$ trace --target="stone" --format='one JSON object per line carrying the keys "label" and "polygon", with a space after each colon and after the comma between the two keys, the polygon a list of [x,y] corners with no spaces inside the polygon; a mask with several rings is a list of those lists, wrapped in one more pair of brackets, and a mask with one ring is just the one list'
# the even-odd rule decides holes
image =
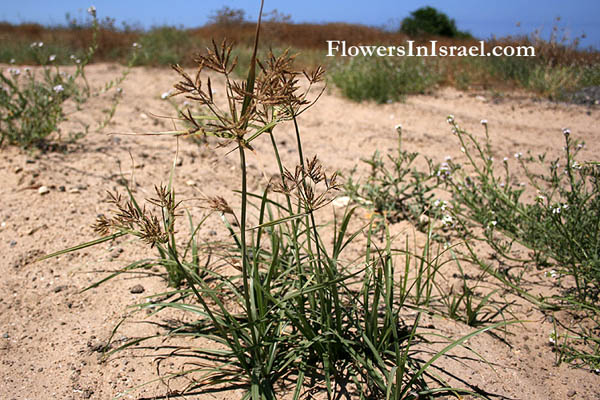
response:
{"label": "stone", "polygon": [[144,292],[145,290],[145,289],[142,285],[138,284],[130,288],[130,293],[135,294],[139,294]]}

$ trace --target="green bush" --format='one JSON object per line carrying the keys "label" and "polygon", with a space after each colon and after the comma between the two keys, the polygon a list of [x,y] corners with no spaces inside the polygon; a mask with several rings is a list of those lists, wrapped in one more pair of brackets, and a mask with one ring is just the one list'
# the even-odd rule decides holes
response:
{"label": "green bush", "polygon": [[343,95],[355,101],[373,100],[379,103],[383,103],[402,100],[406,94],[422,93],[434,86],[440,79],[440,75],[437,71],[437,65],[434,61],[416,57],[410,57],[392,60],[387,58],[377,57],[370,58],[362,57],[355,57],[345,64],[338,64],[331,73],[331,78],[334,84],[339,87]]}
{"label": "green bush", "polygon": [[470,33],[459,31],[457,28],[454,19],[450,19],[446,14],[439,11],[432,7],[426,6],[411,12],[410,16],[403,19],[401,26],[400,31],[410,36],[419,36],[426,35],[443,36],[453,38],[459,37],[462,38],[471,37]]}
{"label": "green bush", "polygon": [[174,27],[158,27],[151,30],[141,36],[139,42],[135,44],[139,49],[139,54],[134,65],[154,65],[169,66],[173,64],[183,64],[185,60],[184,58],[195,50],[190,36],[185,30]]}

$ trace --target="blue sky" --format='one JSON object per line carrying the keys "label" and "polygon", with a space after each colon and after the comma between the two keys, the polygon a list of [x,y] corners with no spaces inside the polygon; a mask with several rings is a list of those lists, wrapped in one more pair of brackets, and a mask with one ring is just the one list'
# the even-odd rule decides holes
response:
{"label": "blue sky", "polygon": [[[490,2],[470,0],[454,1],[383,0],[377,1],[319,0],[265,1],[265,11],[276,10],[291,15],[294,22],[347,22],[378,26],[398,26],[400,20],[419,7],[430,5],[444,12],[456,20],[459,29],[468,30],[477,37],[487,39],[493,35],[526,34],[540,28],[543,36],[547,39],[557,16],[562,18],[558,25],[572,38],[585,33],[587,37],[582,43],[600,50],[600,0],[561,1],[557,0],[534,0],[530,1],[508,0],[501,2]],[[64,24],[66,12],[82,18],[88,5],[95,4],[100,17],[110,16],[119,22],[137,23],[145,27],[160,25],[171,25],[193,27],[203,25],[211,13],[224,6],[245,10],[248,17],[256,17],[258,10],[258,0],[221,1],[213,0],[192,1],[188,0],[93,0],[89,1],[65,0],[60,1],[22,0],[16,1],[2,0],[0,6],[0,20],[16,23],[25,22],[36,22],[48,25]]]}

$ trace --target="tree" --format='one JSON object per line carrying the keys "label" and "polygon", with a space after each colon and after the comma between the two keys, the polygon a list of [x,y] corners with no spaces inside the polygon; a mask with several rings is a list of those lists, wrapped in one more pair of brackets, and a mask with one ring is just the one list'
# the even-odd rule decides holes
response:
{"label": "tree", "polygon": [[400,31],[410,36],[416,36],[429,35],[451,37],[471,37],[470,33],[457,30],[455,19],[450,19],[447,15],[439,11],[432,7],[426,6],[412,12],[410,16],[405,18],[402,22]]}
{"label": "tree", "polygon": [[209,23],[219,25],[239,25],[245,22],[245,11],[242,9],[233,9],[229,7],[225,6],[220,9],[215,11],[214,14],[209,17]]}

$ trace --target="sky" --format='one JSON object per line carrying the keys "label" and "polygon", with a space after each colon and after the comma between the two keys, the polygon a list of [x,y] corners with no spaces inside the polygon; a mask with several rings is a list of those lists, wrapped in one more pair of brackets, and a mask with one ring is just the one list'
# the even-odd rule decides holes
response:
{"label": "sky", "polygon": [[[293,22],[347,22],[382,27],[398,27],[402,19],[418,8],[428,5],[440,10],[455,20],[459,29],[468,31],[480,39],[488,39],[493,36],[522,35],[540,30],[542,37],[548,39],[552,26],[557,25],[571,40],[585,33],[586,38],[581,41],[583,47],[593,47],[600,50],[600,0],[594,0],[533,0],[529,1],[511,0],[489,2],[472,0],[454,1],[431,0],[427,1],[411,0],[373,0],[369,1],[327,0],[312,0],[276,1],[265,0],[265,11],[276,9],[281,13],[291,15]],[[220,1],[216,0],[191,1],[187,0],[93,0],[89,1],[73,0],[22,0],[16,1],[0,0],[0,20],[12,23],[35,22],[45,25],[60,25],[65,23],[65,13],[82,18],[88,6],[93,5],[98,9],[98,16],[115,18],[119,27],[122,21],[147,28],[160,25],[195,27],[203,25],[215,11],[225,6],[235,9],[243,9],[250,19],[256,18],[260,2],[255,0]],[[556,17],[560,17],[560,22],[556,23]]]}

